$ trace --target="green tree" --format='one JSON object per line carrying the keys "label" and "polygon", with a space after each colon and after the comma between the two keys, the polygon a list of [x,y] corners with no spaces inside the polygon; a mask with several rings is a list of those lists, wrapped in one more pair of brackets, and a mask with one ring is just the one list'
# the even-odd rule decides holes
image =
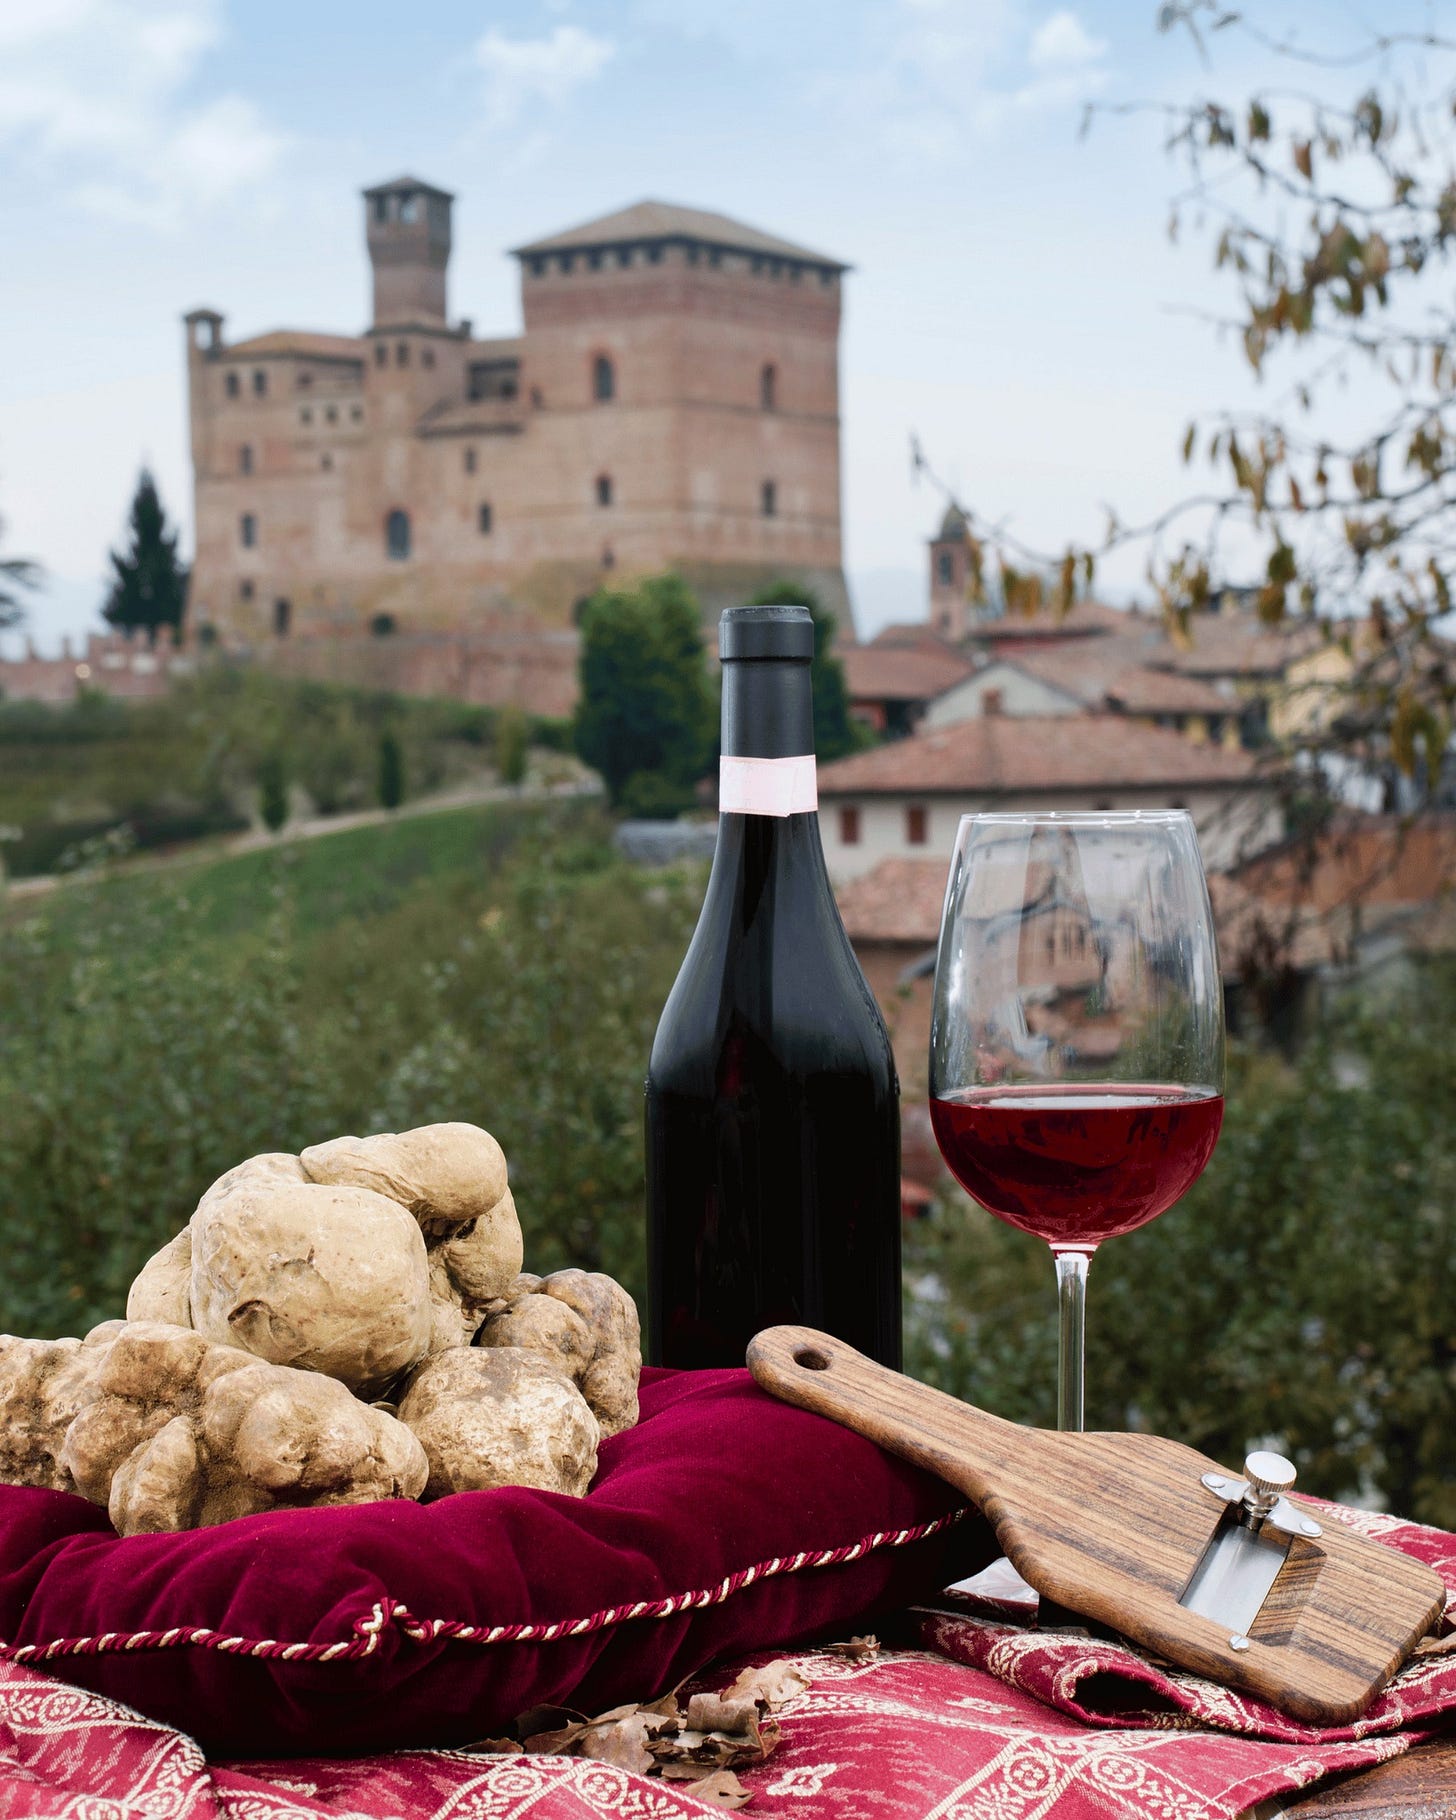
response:
{"label": "green tree", "polygon": [[260,814],[266,828],[273,833],[281,831],[288,818],[288,781],[286,765],[281,750],[274,748],[264,754],[259,764],[258,780]]}
{"label": "green tree", "polygon": [[[0,631],[12,628],[24,622],[26,609],[22,597],[24,593],[35,590],[42,583],[42,572],[37,564],[27,559],[14,557],[0,558]],[[3,521],[0,521],[0,534],[3,534]]]}
{"label": "green tree", "polygon": [[378,784],[379,801],[384,808],[390,810],[397,809],[403,802],[405,795],[405,768],[403,747],[398,735],[393,729],[386,729],[381,735],[379,745]]}
{"label": "green tree", "polygon": [[817,760],[826,763],[857,750],[865,743],[864,735],[850,716],[848,687],[842,662],[833,650],[838,624],[811,587],[799,581],[785,579],[772,583],[752,596],[751,604],[805,606],[814,621],[815,645],[812,676],[815,749]]}
{"label": "green tree", "polygon": [[177,532],[168,531],[165,512],[150,471],[142,469],[129,513],[129,546],[125,553],[111,552],[114,579],[101,613],[109,625],[129,636],[143,630],[153,644],[161,628],[170,626],[174,639],[179,641],[186,607],[188,572],[177,556]]}
{"label": "green tree", "polygon": [[508,705],[501,713],[496,727],[494,743],[494,758],[496,771],[502,784],[518,789],[526,779],[529,741],[529,728],[525,714],[516,705]]}
{"label": "green tree", "polygon": [[692,786],[711,757],[715,714],[698,605],[686,583],[672,574],[649,579],[633,592],[599,592],[588,604],[583,617],[579,700],[574,729],[576,749],[581,759],[601,773],[613,806],[621,806],[632,778],[653,773],[679,808],[690,804]]}

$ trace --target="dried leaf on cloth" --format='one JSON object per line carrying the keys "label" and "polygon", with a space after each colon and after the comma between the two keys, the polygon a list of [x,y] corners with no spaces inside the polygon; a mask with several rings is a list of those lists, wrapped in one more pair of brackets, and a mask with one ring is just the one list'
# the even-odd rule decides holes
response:
{"label": "dried leaf on cloth", "polygon": [[[781,1740],[775,1712],[810,1686],[810,1679],[795,1661],[780,1659],[756,1668],[745,1669],[725,1691],[693,1693],[684,1712],[675,1689],[648,1704],[624,1704],[591,1718],[563,1709],[538,1709],[517,1722],[526,1754],[571,1755],[604,1762],[637,1775],[657,1775],[686,1784],[693,1794],[731,1809],[745,1805],[752,1797],[731,1772],[737,1767],[763,1763]],[[506,1749],[506,1741],[494,1740],[480,1749]]]}
{"label": "dried leaf on cloth", "polygon": [[877,1637],[872,1634],[854,1637],[848,1640],[823,1646],[822,1653],[845,1658],[856,1663],[872,1662],[879,1659],[881,1646]]}
{"label": "dried leaf on cloth", "polygon": [[695,1767],[687,1765],[669,1764],[661,1768],[663,1779],[685,1783],[688,1792],[697,1798],[730,1809],[737,1809],[748,1805],[753,1796],[732,1770],[718,1770],[706,1776],[700,1775]]}

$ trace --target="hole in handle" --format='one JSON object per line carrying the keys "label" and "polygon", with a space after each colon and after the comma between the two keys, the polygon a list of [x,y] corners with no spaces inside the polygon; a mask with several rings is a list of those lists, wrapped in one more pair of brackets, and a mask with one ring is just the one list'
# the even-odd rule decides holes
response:
{"label": "hole in handle", "polygon": [[816,1371],[827,1371],[830,1366],[830,1359],[822,1350],[810,1347],[802,1347],[793,1354],[794,1362],[806,1369]]}

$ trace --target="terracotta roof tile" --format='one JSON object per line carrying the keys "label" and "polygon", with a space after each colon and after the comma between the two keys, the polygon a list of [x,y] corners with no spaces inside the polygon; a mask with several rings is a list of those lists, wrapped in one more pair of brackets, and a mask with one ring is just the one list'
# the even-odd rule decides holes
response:
{"label": "terracotta roof tile", "polygon": [[1156,634],[1111,635],[1067,644],[1007,652],[1002,660],[1090,705],[1112,701],[1134,712],[1227,714],[1234,706],[1207,683],[1195,677],[1157,667],[1168,648],[1165,640],[1159,645]]}
{"label": "terracotta roof tile", "polygon": [[851,701],[877,701],[889,700],[928,701],[971,675],[976,667],[970,659],[949,647],[905,646],[872,644],[847,647],[840,653]]}
{"label": "terracotta roof tile", "polygon": [[1090,634],[1112,633],[1126,630],[1131,616],[1129,611],[1110,607],[1094,601],[1077,601],[1064,616],[1046,610],[1035,615],[1008,613],[998,618],[975,621],[967,635],[972,641],[993,643],[1022,641],[1033,642],[1064,640]]}
{"label": "terracotta roof tile", "polygon": [[925,947],[937,941],[948,873],[948,859],[931,860],[892,858],[880,862],[873,870],[839,887],[836,893],[842,921],[852,943],[902,943]]}
{"label": "terracotta roof tile", "polygon": [[819,772],[820,796],[891,794],[972,794],[982,797],[1034,794],[1066,789],[1189,787],[1194,785],[1235,786],[1249,779],[1255,766],[1249,755],[1206,743],[1198,746],[1180,734],[1106,714],[1070,714],[1046,717],[990,715],[932,729],[825,766]]}

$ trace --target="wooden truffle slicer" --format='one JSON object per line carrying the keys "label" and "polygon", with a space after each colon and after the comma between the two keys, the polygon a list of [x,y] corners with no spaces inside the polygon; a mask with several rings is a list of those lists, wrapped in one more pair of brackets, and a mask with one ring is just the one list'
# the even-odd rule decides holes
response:
{"label": "wooden truffle slicer", "polygon": [[1295,1718],[1323,1727],[1347,1724],[1360,1715],[1442,1613],[1446,1590],[1435,1572],[1399,1552],[1357,1534],[1285,1495],[1294,1473],[1277,1455],[1252,1455],[1245,1476],[1231,1475],[1183,1444],[1141,1433],[1059,1433],[1018,1426],[877,1365],[843,1343],[808,1328],[784,1326],[763,1330],[750,1344],[747,1361],[758,1385],[784,1401],[829,1417],[954,1485],[980,1507],[1016,1570],[1042,1595],[1183,1667],[1261,1698]]}

